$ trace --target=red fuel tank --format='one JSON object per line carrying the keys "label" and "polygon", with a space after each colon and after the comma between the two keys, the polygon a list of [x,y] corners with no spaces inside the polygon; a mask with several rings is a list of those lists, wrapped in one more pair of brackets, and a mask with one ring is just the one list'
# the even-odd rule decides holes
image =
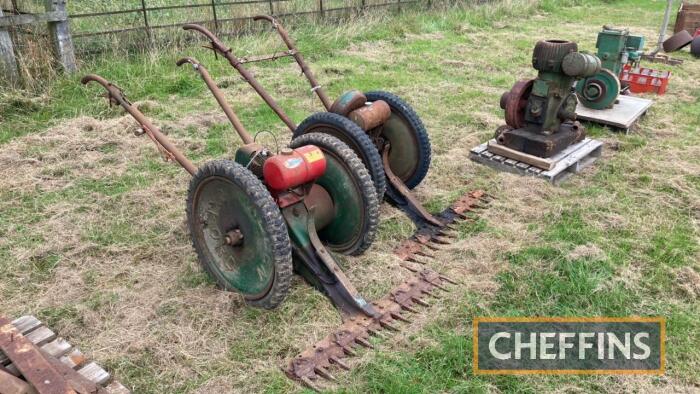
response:
{"label": "red fuel tank", "polygon": [[266,184],[270,189],[280,191],[290,189],[315,180],[324,174],[326,167],[326,160],[320,148],[312,145],[308,145],[295,149],[285,149],[279,154],[267,159],[264,164],[263,169],[263,174]]}

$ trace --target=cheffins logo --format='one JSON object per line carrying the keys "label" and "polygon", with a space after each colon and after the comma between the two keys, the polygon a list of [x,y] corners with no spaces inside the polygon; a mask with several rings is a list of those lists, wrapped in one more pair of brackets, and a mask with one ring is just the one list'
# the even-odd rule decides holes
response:
{"label": "cheffins logo", "polygon": [[473,365],[475,374],[663,374],[665,369],[665,319],[661,318],[476,318],[473,323]]}

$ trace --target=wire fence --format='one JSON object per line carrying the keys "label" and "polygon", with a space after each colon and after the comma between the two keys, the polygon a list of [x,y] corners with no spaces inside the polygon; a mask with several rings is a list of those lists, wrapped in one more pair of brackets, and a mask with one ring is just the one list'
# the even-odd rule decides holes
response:
{"label": "wire fence", "polygon": [[[0,48],[10,46],[11,51],[0,52],[0,78],[0,85],[4,85],[2,79],[12,81],[23,80],[25,86],[53,78],[60,69],[68,70],[75,69],[74,62],[115,50],[136,50],[189,42],[197,38],[183,33],[181,26],[190,23],[202,24],[220,36],[231,36],[254,33],[269,27],[261,23],[254,23],[252,17],[263,14],[272,15],[286,22],[290,19],[295,19],[294,23],[302,23],[299,18],[311,23],[350,18],[364,13],[387,12],[398,12],[410,8],[459,3],[488,3],[500,0],[111,0],[0,0]],[[70,41],[69,52],[63,60],[55,54],[65,48],[60,40]],[[68,26],[63,31],[56,24]],[[57,63],[63,67],[56,68]],[[54,47],[53,51],[45,50]]]}
{"label": "wire fence", "polygon": [[[83,0],[73,0],[66,3],[72,38],[78,54],[98,53],[115,46],[125,47],[166,44],[175,38],[178,28],[188,23],[203,24],[220,35],[233,35],[247,33],[263,27],[252,23],[252,17],[259,14],[274,15],[278,18],[301,17],[312,19],[338,19],[380,8],[395,11],[421,4],[429,6],[432,0],[228,0],[119,0],[113,1]],[[45,0],[4,0],[0,0],[6,15],[38,14],[45,12]],[[12,29],[16,36],[24,35],[41,36],[47,34],[39,25],[25,25]],[[17,37],[20,43],[23,37]]]}

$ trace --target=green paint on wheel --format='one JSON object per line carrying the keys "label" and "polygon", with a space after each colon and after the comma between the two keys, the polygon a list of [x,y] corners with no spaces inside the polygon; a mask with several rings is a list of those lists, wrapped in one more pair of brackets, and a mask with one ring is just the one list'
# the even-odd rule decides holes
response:
{"label": "green paint on wheel", "polygon": [[191,181],[187,206],[189,227],[194,247],[204,268],[223,288],[241,293],[251,305],[268,308],[276,307],[286,295],[292,273],[291,246],[285,224],[278,207],[260,180],[244,167],[232,161],[221,160],[208,163],[200,168]]}

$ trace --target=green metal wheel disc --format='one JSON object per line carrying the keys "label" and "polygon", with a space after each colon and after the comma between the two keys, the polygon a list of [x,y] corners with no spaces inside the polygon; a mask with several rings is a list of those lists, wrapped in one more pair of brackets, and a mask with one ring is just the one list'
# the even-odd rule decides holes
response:
{"label": "green metal wheel disc", "polygon": [[392,171],[397,176],[411,189],[417,186],[426,176],[431,161],[431,148],[429,139],[426,129],[419,117],[410,105],[394,94],[383,91],[374,91],[365,93],[368,101],[385,101],[391,109],[391,116],[381,127],[381,138],[390,144],[391,148],[389,152],[389,164]]}
{"label": "green metal wheel disc", "polygon": [[603,68],[600,72],[591,77],[586,78],[579,81],[576,86],[577,95],[581,103],[586,107],[600,110],[612,107],[619,95],[621,88],[619,79],[610,71]]}
{"label": "green metal wheel disc", "polygon": [[325,151],[324,154],[327,161],[327,166],[324,175],[315,182],[327,191],[333,201],[336,215],[329,224],[319,231],[319,237],[335,249],[345,250],[349,245],[357,243],[362,236],[363,224],[366,220],[364,206],[365,202],[360,187],[355,181],[349,168],[340,158],[331,152]]}
{"label": "green metal wheel disc", "polygon": [[317,229],[320,240],[332,251],[349,255],[358,255],[368,248],[374,240],[379,220],[378,200],[374,183],[362,161],[351,148],[335,137],[320,133],[309,133],[297,137],[290,143],[290,147],[297,148],[306,145],[315,145],[323,151],[326,162],[326,172],[314,182],[330,197],[313,202],[307,198],[306,203],[316,205],[317,212],[331,212],[323,215],[322,224],[317,221]]}
{"label": "green metal wheel disc", "polygon": [[194,246],[204,267],[222,287],[239,292],[250,302],[258,300],[262,307],[271,307],[282,299],[288,285],[283,283],[291,273],[291,259],[289,239],[279,209],[262,183],[248,170],[236,163],[222,160],[208,163],[193,177],[188,198],[188,221]]}

